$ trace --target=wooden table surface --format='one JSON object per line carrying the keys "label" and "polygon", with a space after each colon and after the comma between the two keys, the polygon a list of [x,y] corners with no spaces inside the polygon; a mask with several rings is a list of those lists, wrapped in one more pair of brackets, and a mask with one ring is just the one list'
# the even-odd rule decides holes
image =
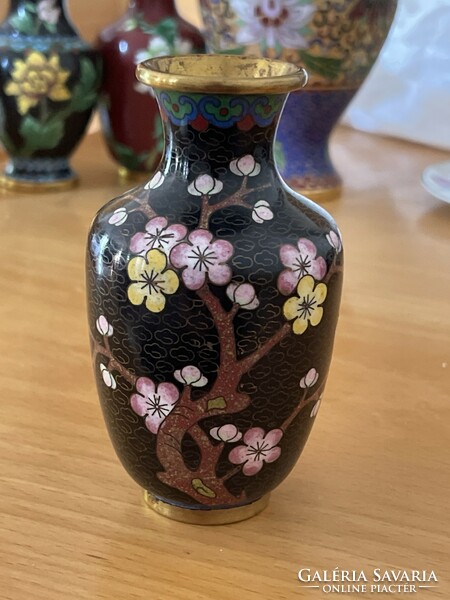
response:
{"label": "wooden table surface", "polygon": [[290,477],[273,493],[268,510],[253,519],[229,526],[207,527],[185,525],[157,516],[144,506],[141,494],[115,458],[102,418],[91,371],[85,315],[84,248],[89,223],[99,206],[128,187],[117,183],[115,168],[96,134],[85,140],[73,160],[83,184],[73,191],[43,195],[0,193],[0,392],[0,599],[5,600],[132,600],[136,599],[235,600],[347,597],[301,587],[296,575],[300,568],[362,570],[369,574],[375,569],[435,570],[439,586],[413,594],[383,595],[369,593],[355,597],[450,598],[450,517],[450,385],[449,249],[450,207],[432,198],[419,186],[420,173],[427,164],[448,158],[445,152],[339,128],[332,150],[347,185],[342,199],[326,204],[342,229],[346,250],[345,288],[332,369],[321,412],[302,457]]}

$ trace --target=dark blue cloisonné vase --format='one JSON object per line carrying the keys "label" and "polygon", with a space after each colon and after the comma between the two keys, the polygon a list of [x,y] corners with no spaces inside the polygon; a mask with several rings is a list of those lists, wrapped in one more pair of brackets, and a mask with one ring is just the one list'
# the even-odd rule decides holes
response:
{"label": "dark blue cloisonn\u00e9 vase", "polygon": [[9,161],[0,179],[0,185],[17,190],[43,191],[71,187],[77,179],[69,164],[69,158],[83,135],[96,104],[101,75],[100,57],[80,38],[67,16],[64,0],[11,0],[8,15],[0,27],[0,140],[9,155]]}
{"label": "dark blue cloisonn\u00e9 vase", "polygon": [[269,494],[292,470],[305,444],[319,408],[331,358],[341,292],[343,256],[339,231],[329,214],[292,191],[281,181],[274,163],[273,138],[287,94],[305,84],[305,71],[287,62],[231,56],[194,56],[148,60],[137,68],[140,82],[154,87],[165,129],[165,156],[151,180],[107,204],[96,216],[89,237],[87,257],[87,284],[92,357],[103,414],[116,452],[132,478],[144,488],[148,504],[161,514],[190,523],[227,523],[250,517],[264,508]]}
{"label": "dark blue cloisonn\u00e9 vase", "polygon": [[281,58],[306,68],[311,78],[306,93],[294,93],[289,97],[277,135],[276,153],[277,163],[283,177],[291,187],[313,199],[320,201],[334,198],[340,194],[342,182],[329,157],[329,137],[338,120],[368,74],[379,53],[390,28],[398,0],[200,0],[205,24],[205,36],[209,51],[217,53],[225,52]]}

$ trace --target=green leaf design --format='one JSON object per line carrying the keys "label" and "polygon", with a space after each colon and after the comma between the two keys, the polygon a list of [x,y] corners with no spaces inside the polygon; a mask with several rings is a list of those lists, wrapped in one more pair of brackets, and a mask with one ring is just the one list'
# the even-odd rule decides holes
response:
{"label": "green leaf design", "polygon": [[35,25],[33,16],[29,12],[23,11],[22,13],[12,16],[9,20],[10,25],[20,33],[31,35],[35,33]]}
{"label": "green leaf design", "polygon": [[286,166],[286,158],[284,150],[282,144],[278,141],[276,141],[274,145],[274,153],[275,159],[277,166],[280,171],[284,171],[284,170]]}
{"label": "green leaf design", "polygon": [[205,485],[201,479],[197,478],[192,480],[192,486],[195,491],[201,495],[208,498],[214,498],[216,497],[216,493],[210,488]]}
{"label": "green leaf design", "polygon": [[57,25],[52,23],[44,22],[44,26],[47,31],[54,34],[57,32]]}
{"label": "green leaf design", "polygon": [[110,142],[112,149],[118,160],[125,167],[130,170],[136,171],[141,169],[148,159],[149,153],[145,152],[140,154],[136,154],[132,148],[126,145],[114,140]]}
{"label": "green leaf design", "polygon": [[18,130],[25,142],[24,152],[32,153],[36,150],[47,149],[53,149],[59,144],[64,134],[64,122],[59,119],[52,119],[44,124],[28,114],[23,120]]}
{"label": "green leaf design", "polygon": [[335,79],[340,75],[342,63],[341,59],[314,56],[305,51],[300,52],[300,57],[306,69],[318,74],[330,80]]}
{"label": "green leaf design", "polygon": [[31,3],[31,2],[27,2],[24,4],[24,8],[28,11],[33,13],[37,13],[37,6]]}
{"label": "green leaf design", "polygon": [[94,106],[97,101],[98,97],[97,91],[99,83],[99,77],[93,62],[86,58],[82,58],[80,66],[80,81],[74,86],[71,101],[68,109],[72,112],[82,112]]}
{"label": "green leaf design", "polygon": [[208,403],[208,410],[219,409],[225,409],[227,405],[225,400],[222,396],[209,400]]}

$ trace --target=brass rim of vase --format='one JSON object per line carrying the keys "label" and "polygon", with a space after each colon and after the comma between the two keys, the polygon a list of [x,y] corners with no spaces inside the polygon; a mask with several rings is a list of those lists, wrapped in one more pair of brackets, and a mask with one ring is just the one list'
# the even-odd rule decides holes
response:
{"label": "brass rim of vase", "polygon": [[263,58],[254,58],[246,56],[226,55],[214,55],[168,56],[147,60],[137,65],[136,74],[139,81],[156,89],[174,89],[187,92],[203,92],[243,94],[262,93],[286,93],[303,88],[307,83],[308,79],[307,70],[285,61]]}

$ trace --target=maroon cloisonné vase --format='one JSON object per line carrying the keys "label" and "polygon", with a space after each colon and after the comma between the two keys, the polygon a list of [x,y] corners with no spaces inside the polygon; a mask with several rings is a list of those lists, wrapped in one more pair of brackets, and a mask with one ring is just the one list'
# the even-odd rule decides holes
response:
{"label": "maroon cloisonn\u00e9 vase", "polygon": [[137,172],[152,172],[158,164],[163,150],[163,133],[157,104],[150,88],[139,83],[135,77],[136,64],[144,60],[165,55],[177,55],[203,51],[204,46],[203,41],[196,29],[178,16],[174,0],[131,0],[126,13],[121,19],[101,32],[98,45],[104,61],[104,77],[100,111],[103,132],[110,152],[120,166],[119,171],[122,175],[131,175]]}
{"label": "maroon cloisonn\u00e9 vase", "polygon": [[153,179],[107,204],[96,216],[88,239],[87,280],[92,356],[103,413],[116,453],[131,476],[144,488],[149,505],[162,514],[191,523],[226,523],[250,517],[264,508],[269,494],[294,467],[317,415],[331,358],[341,292],[343,260],[340,234],[332,218],[315,204],[291,191],[280,178],[274,164],[273,139],[287,93],[303,87],[305,71],[288,63],[266,59],[212,55],[153,59],[137,67],[140,81],[154,87],[164,123],[166,152]]}

